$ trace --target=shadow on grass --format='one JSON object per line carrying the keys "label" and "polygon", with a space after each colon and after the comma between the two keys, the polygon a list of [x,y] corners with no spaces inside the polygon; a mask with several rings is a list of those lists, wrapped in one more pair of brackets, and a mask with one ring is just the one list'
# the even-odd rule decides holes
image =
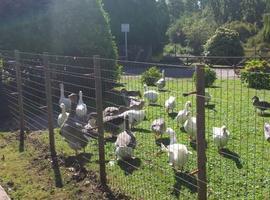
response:
{"label": "shadow on grass", "polygon": [[197,180],[196,176],[188,174],[188,172],[181,172],[174,170],[175,178],[175,183],[173,187],[173,191],[172,194],[176,196],[176,197],[182,199],[180,198],[181,192],[182,187],[185,187],[190,190],[191,193],[196,193],[197,191],[198,186],[197,184]]}
{"label": "shadow on grass", "polygon": [[55,186],[59,188],[62,188],[63,186],[62,178],[60,169],[59,167],[58,158],[55,154],[55,156],[52,156],[52,167],[54,172],[55,180]]}
{"label": "shadow on grass", "polygon": [[168,114],[171,119],[175,119],[175,118],[178,114],[179,113],[173,112]]}
{"label": "shadow on grass", "polygon": [[151,133],[151,131],[147,129],[141,128],[134,128],[131,130],[136,132],[143,133]]}
{"label": "shadow on grass", "polygon": [[225,148],[221,150],[220,154],[224,157],[228,159],[230,159],[234,161],[238,169],[242,169],[243,167],[242,163],[241,162],[240,157],[237,153],[230,150],[226,148]]}
{"label": "shadow on grass", "polygon": [[149,103],[149,106],[156,107],[161,107],[159,108],[164,107],[162,105],[151,103]]}
{"label": "shadow on grass", "polygon": [[118,161],[118,164],[122,170],[123,170],[125,175],[128,176],[128,175],[132,175],[133,172],[137,170],[138,170],[138,169],[141,165],[141,160],[138,158],[134,158],[136,159],[131,159],[123,161],[121,160]]}
{"label": "shadow on grass", "polygon": [[215,109],[215,104],[208,104],[204,106],[206,107],[204,108],[210,109],[208,110],[212,110],[216,112],[218,111]]}
{"label": "shadow on grass", "polygon": [[258,116],[269,118],[270,117],[270,113],[266,112],[268,113],[265,112],[264,114]]}
{"label": "shadow on grass", "polygon": [[105,139],[105,145],[107,142],[111,143],[115,143],[117,139],[117,137],[115,136],[107,136],[109,137],[105,137],[104,141]]}
{"label": "shadow on grass", "polygon": [[[190,145],[193,149],[193,150],[197,151],[197,143],[194,139],[194,141],[190,141]],[[206,140],[205,142],[205,146],[206,150],[208,148],[208,144]]]}
{"label": "shadow on grass", "polygon": [[170,138],[160,138],[156,140],[156,144],[157,146],[161,146],[161,143],[166,146],[168,146],[170,143]]}
{"label": "shadow on grass", "polygon": [[65,167],[76,167],[76,165],[79,165],[81,167],[90,162],[91,158],[94,155],[90,153],[81,153],[76,156],[68,156],[64,161]]}
{"label": "shadow on grass", "polygon": [[157,91],[161,92],[170,92],[170,90],[164,89],[162,89]]}

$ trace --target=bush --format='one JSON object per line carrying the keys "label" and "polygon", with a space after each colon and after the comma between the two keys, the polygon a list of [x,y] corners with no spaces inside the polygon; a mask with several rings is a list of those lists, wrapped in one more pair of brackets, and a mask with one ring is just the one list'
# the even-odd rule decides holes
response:
{"label": "bush", "polygon": [[155,84],[161,77],[162,76],[160,72],[157,68],[157,67],[154,66],[150,68],[142,74],[141,81],[142,83],[147,85],[150,86],[155,86]]}
{"label": "bush", "polygon": [[270,89],[270,65],[266,61],[258,60],[254,59],[256,60],[252,60],[247,62],[246,61],[245,68],[241,73],[241,81],[247,83],[248,87],[258,89]]}
{"label": "bush", "polygon": [[[205,71],[205,87],[209,87],[213,86],[214,83],[217,78],[216,72],[209,67],[211,66],[206,65],[204,69]],[[196,73],[194,73],[193,78],[193,79],[196,83]]]}
{"label": "bush", "polygon": [[[213,36],[206,42],[205,47],[205,51],[208,52],[208,56],[221,56],[225,57],[238,56],[242,56],[244,55],[244,51],[240,41],[239,35],[236,31],[225,28],[218,28]],[[231,64],[238,62],[238,60],[234,59],[227,59],[228,62],[233,61]],[[224,63],[220,62],[214,64],[218,64],[225,64],[223,63],[229,64],[225,62]]]}

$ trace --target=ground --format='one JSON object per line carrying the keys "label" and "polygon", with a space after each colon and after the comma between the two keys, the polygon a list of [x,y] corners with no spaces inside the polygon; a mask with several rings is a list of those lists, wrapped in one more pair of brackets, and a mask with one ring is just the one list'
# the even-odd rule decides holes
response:
{"label": "ground", "polygon": [[[51,165],[50,155],[48,151],[48,146],[44,140],[46,133],[34,132],[28,135],[26,141],[25,152],[19,153],[18,149],[19,145],[17,135],[17,133],[7,133],[0,133],[0,154],[1,158],[0,167],[0,183],[5,189],[12,199],[85,199],[90,200],[117,199],[129,199],[118,192],[113,192],[108,189],[101,187],[98,182],[98,176],[95,172],[81,168],[79,173],[75,164],[74,156],[65,156],[60,153],[58,157],[58,161],[61,173],[63,187],[59,188],[55,187],[55,183],[54,174]],[[80,163],[85,160],[80,153],[79,158]]]}
{"label": "ground", "polygon": [[[248,89],[239,79],[233,77],[227,78],[226,74],[221,74],[214,87],[206,89],[213,97],[210,104],[206,109],[207,168],[208,195],[209,199],[270,199],[269,187],[270,181],[270,143],[264,139],[263,128],[264,123],[270,121],[268,113],[262,116],[255,112],[250,99],[255,95],[270,101],[269,91]],[[196,116],[196,96],[183,97],[181,93],[194,91],[195,85],[191,79],[169,79],[166,85],[166,90],[160,93],[157,106],[146,106],[147,120],[143,122],[134,129],[138,143],[135,153],[136,159],[130,161],[120,162],[114,165],[111,164],[114,159],[114,142],[106,140],[106,165],[108,180],[108,184],[111,188],[127,195],[134,199],[196,199],[197,195],[196,191],[198,187],[196,181],[196,176],[191,176],[187,174],[197,167],[197,154],[195,149],[189,142],[187,134],[177,127],[174,119],[176,112],[169,115],[164,110],[164,103],[171,95],[177,97],[177,107],[175,111],[182,110],[185,103],[189,99],[192,103],[192,114]],[[4,184],[5,188],[11,188],[10,195],[16,197],[20,197],[24,195],[33,195],[31,191],[36,191],[37,196],[60,195],[66,195],[72,198],[79,194],[89,196],[89,189],[84,188],[85,179],[77,183],[77,177],[70,175],[69,167],[60,167],[64,184],[64,189],[54,189],[53,184],[53,175],[50,164],[46,161],[48,158],[42,149],[39,149],[40,144],[48,144],[48,132],[43,132],[32,136],[42,142],[37,146],[27,142],[26,153],[18,154],[15,138],[6,140],[5,136],[1,136],[1,142],[6,141],[1,149],[1,154],[7,154],[4,168],[0,165],[1,184]],[[168,144],[168,136],[164,135],[163,139],[156,141],[150,130],[150,125],[153,120],[160,117],[165,117],[168,127],[173,128],[177,133],[178,142],[185,144],[193,154],[190,158],[183,172],[175,172],[168,163],[167,153],[160,153],[160,142]],[[225,154],[220,155],[212,141],[212,127],[218,127],[226,125],[231,135]],[[81,159],[85,161],[83,165],[87,171],[98,171],[98,146],[96,140],[92,140],[86,148],[86,154],[81,154]],[[57,151],[60,156],[59,160],[74,160],[74,153],[63,140],[55,129]],[[143,91],[143,87],[138,77],[124,76],[121,81],[127,89]],[[10,181],[14,182],[13,187],[7,185]],[[32,176],[38,172],[40,176]],[[73,190],[79,186],[79,191]],[[110,103],[111,99],[104,103]],[[26,172],[16,169],[24,169]]]}

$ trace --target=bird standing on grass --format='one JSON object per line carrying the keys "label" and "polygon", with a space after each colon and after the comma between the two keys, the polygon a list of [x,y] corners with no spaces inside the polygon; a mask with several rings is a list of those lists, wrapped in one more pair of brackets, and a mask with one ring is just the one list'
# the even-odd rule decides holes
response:
{"label": "bird standing on grass", "polygon": [[270,109],[270,103],[266,101],[262,101],[258,98],[260,97],[254,96],[252,99],[253,105],[255,108],[256,109],[260,110],[262,116],[264,113],[264,111]]}

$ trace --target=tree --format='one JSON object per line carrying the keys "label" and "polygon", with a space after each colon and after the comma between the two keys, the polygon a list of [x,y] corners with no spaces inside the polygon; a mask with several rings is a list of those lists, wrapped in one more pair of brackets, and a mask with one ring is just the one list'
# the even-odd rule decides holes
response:
{"label": "tree", "polygon": [[[213,36],[206,42],[205,49],[209,56],[223,56],[227,57],[236,56],[243,56],[244,52],[243,53],[243,48],[240,41],[239,34],[235,31],[229,29],[223,28],[218,28]],[[229,57],[227,60],[230,61]]]}
{"label": "tree", "polygon": [[264,0],[241,0],[241,7],[242,19],[250,23],[255,23],[255,22],[259,23],[262,18],[262,14],[264,11],[266,6]]}
{"label": "tree", "polygon": [[164,0],[147,0],[149,1],[141,0],[103,0],[105,10],[109,13],[110,17],[110,23],[113,35],[114,35],[119,46],[124,44],[124,38],[120,28],[122,23],[130,23],[130,31],[128,37],[129,45],[145,46],[149,46],[153,48],[153,53],[158,52],[162,49],[164,41],[166,41],[166,36],[165,34],[169,24],[169,17],[167,9],[167,5]]}
{"label": "tree", "polygon": [[169,11],[171,18],[172,22],[173,22],[178,19],[181,15],[183,15],[185,8],[185,6],[183,0],[168,0],[168,5]]}

